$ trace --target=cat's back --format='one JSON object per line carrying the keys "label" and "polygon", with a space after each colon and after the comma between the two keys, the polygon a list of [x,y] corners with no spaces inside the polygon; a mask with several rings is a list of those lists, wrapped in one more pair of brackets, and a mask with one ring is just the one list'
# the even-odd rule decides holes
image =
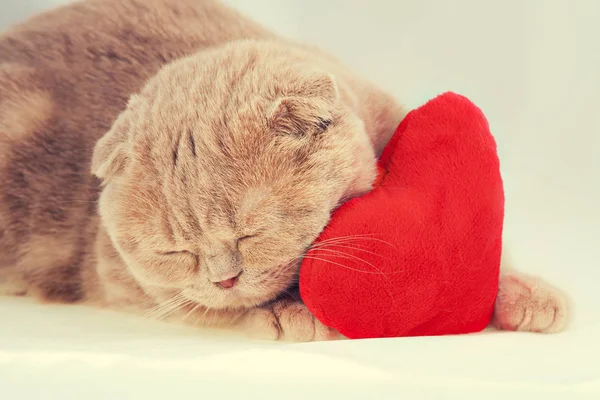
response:
{"label": "cat's back", "polygon": [[236,39],[268,35],[264,30],[235,11],[214,0],[88,0],[75,3],[41,14],[10,29],[0,36],[0,89],[4,92],[22,86],[34,86],[47,93],[64,123],[72,121],[81,132],[81,122],[87,127],[98,125],[100,132],[89,133],[96,139],[107,130],[115,116],[124,106],[129,96],[138,90],[164,64],[200,49]]}
{"label": "cat's back", "polygon": [[73,274],[84,259],[90,240],[90,220],[94,219],[97,183],[91,175],[89,164],[94,144],[109,129],[117,115],[123,110],[130,95],[135,92],[166,63],[198,50],[241,38],[270,36],[268,32],[236,12],[214,0],[84,0],[41,14],[11,28],[0,35],[0,289],[9,269],[17,267],[18,271],[54,270],[51,280],[58,282]]}

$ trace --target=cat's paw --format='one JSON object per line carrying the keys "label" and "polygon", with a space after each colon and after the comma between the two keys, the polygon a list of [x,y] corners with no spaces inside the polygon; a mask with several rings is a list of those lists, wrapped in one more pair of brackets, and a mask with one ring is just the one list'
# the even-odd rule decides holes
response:
{"label": "cat's paw", "polygon": [[548,333],[554,333],[562,331],[567,324],[568,310],[568,303],[565,294],[544,281],[517,273],[511,273],[500,277],[499,288],[492,325],[499,329],[517,331]]}
{"label": "cat's paw", "polygon": [[342,337],[335,330],[325,326],[316,319],[303,303],[294,301],[282,300],[267,308],[258,308],[250,310],[244,319],[243,326],[244,331],[252,338],[266,340],[276,340],[298,342],[330,340]]}

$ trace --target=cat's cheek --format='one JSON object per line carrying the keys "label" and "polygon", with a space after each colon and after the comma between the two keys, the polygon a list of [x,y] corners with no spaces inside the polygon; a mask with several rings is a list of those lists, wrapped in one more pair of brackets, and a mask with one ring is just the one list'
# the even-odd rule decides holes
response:
{"label": "cat's cheek", "polygon": [[170,255],[147,255],[140,257],[128,257],[127,263],[131,272],[140,283],[147,285],[174,288],[182,288],[191,284],[197,274],[197,264],[194,260],[183,257],[174,257]]}
{"label": "cat's cheek", "polygon": [[239,249],[243,264],[245,269],[257,270],[259,271],[271,268],[272,266],[277,265],[278,258],[276,249],[280,248],[285,245],[282,243],[277,243],[271,240],[261,240],[263,241],[252,243],[244,243]]}

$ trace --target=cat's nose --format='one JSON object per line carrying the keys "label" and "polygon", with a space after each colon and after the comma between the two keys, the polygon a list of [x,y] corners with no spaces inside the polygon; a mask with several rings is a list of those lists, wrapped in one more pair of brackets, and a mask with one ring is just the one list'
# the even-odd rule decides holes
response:
{"label": "cat's nose", "polygon": [[235,254],[230,254],[224,253],[219,255],[210,257],[206,257],[205,262],[206,270],[208,277],[212,283],[224,289],[230,289],[234,287],[238,281],[239,276],[242,272],[242,267],[240,261],[237,259]]}
{"label": "cat's nose", "polygon": [[215,283],[217,284],[217,285],[224,289],[230,289],[234,287],[238,280],[239,274],[237,274],[237,275],[228,279],[223,280]]}

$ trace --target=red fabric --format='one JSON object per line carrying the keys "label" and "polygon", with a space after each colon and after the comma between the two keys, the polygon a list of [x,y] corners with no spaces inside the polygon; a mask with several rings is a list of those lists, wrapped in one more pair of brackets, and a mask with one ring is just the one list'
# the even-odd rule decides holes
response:
{"label": "red fabric", "polygon": [[504,213],[504,195],[496,146],[486,119],[480,110],[466,98],[453,93],[445,93],[409,113],[400,125],[380,158],[380,165],[386,171],[377,187],[366,195],[349,201],[335,211],[329,224],[303,262],[300,273],[300,291],[304,302],[320,321],[350,338],[361,338],[458,334],[480,331],[489,324],[497,292]]}

